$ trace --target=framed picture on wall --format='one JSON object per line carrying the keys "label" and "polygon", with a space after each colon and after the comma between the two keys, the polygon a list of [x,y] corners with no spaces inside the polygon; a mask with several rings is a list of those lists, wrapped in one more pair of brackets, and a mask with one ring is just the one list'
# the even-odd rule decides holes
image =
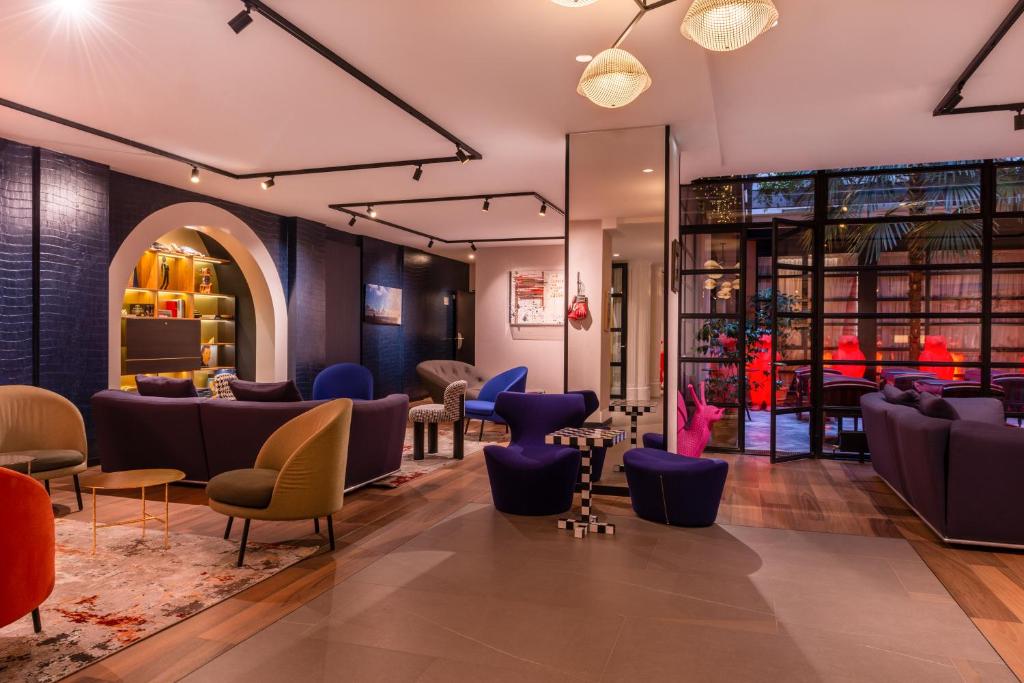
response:
{"label": "framed picture on wall", "polygon": [[365,288],[364,309],[364,320],[369,323],[387,325],[402,325],[402,290],[375,284],[367,284]]}
{"label": "framed picture on wall", "polygon": [[539,326],[561,326],[565,323],[566,307],[564,271],[523,270],[509,272],[509,324],[514,327]]}

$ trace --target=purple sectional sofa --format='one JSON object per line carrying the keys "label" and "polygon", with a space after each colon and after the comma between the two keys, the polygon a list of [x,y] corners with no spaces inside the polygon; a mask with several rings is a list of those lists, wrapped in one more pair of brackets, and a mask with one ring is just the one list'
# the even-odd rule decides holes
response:
{"label": "purple sectional sofa", "polygon": [[[277,402],[252,402],[197,398],[160,398],[107,389],[92,396],[92,412],[96,427],[97,445],[102,470],[106,472],[146,468],[172,468],[184,471],[188,481],[204,482],[225,471],[252,467],[263,443],[279,427],[292,418],[311,409],[325,401]],[[400,470],[406,430],[409,400],[405,394],[394,394],[382,399],[354,402],[346,477],[346,490],[354,489]]]}
{"label": "purple sectional sofa", "polygon": [[1006,425],[1002,403],[994,398],[945,399],[955,408],[961,419],[949,420],[925,416],[916,407],[887,403],[880,392],[861,397],[864,425],[875,471],[945,542],[965,544],[1024,548],[1024,500],[1020,493],[1024,488],[1024,430]]}

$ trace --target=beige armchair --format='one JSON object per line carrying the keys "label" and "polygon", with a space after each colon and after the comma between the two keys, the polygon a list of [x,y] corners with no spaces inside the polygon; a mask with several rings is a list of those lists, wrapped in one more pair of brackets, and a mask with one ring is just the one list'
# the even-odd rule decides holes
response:
{"label": "beige armchair", "polygon": [[83,507],[78,474],[87,469],[87,442],[83,418],[76,406],[59,394],[33,386],[8,385],[0,387],[0,455],[20,455],[32,458],[31,462],[12,465],[8,468],[31,476],[35,479],[43,482],[49,493],[49,480],[70,475],[73,479],[79,511]]}
{"label": "beige armchair", "polygon": [[229,538],[234,517],[245,519],[237,565],[242,567],[251,520],[284,521],[313,519],[315,531],[319,534],[319,517],[326,517],[331,551],[335,549],[332,515],[342,507],[353,402],[348,399],[337,399],[306,412],[284,424],[269,437],[258,454],[254,468],[224,472],[211,479],[206,487],[210,508],[228,516],[224,538]]}

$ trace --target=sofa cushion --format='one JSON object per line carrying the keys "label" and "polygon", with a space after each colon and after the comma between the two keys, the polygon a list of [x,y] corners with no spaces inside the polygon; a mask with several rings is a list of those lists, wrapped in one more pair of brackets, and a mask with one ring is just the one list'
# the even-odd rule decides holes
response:
{"label": "sofa cushion", "polygon": [[891,404],[898,405],[915,406],[919,401],[919,393],[912,389],[904,391],[899,390],[894,386],[890,384],[886,384],[882,390],[886,402]]}
{"label": "sofa cushion", "polygon": [[949,420],[958,420],[959,416],[955,408],[947,401],[928,392],[925,392],[919,395],[918,409],[923,416]]}
{"label": "sofa cushion", "polygon": [[[32,457],[31,470],[33,474],[42,473],[80,465],[85,461],[85,457],[82,453],[72,450],[33,450],[29,451],[6,452],[2,455],[15,456],[25,456]],[[20,463],[6,467],[7,468],[24,474],[28,472],[28,463]]]}
{"label": "sofa cushion", "polygon": [[235,379],[229,382],[231,392],[237,401],[264,402],[298,402],[303,400],[298,388],[291,379],[283,382],[261,383]]}
{"label": "sofa cushion", "polygon": [[247,469],[232,470],[217,475],[210,480],[207,486],[207,493],[208,497],[218,502],[241,507],[261,509],[267,508],[270,504],[274,488],[279,474],[278,470],[253,468]]}
{"label": "sofa cushion", "polygon": [[191,380],[156,376],[136,375],[136,383],[139,395],[150,397],[175,398],[192,398],[198,395],[195,386]]}
{"label": "sofa cushion", "polygon": [[968,398],[948,398],[944,399],[954,408],[958,415],[960,420],[968,420],[998,425],[1002,426],[1006,424],[1005,410],[1002,402],[999,398],[985,397],[972,397]]}

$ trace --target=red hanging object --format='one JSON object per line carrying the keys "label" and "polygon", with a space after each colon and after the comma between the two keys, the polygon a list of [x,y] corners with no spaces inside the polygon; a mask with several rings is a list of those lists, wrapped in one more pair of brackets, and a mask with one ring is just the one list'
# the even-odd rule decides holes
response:
{"label": "red hanging object", "polygon": [[587,296],[583,292],[583,288],[579,273],[577,276],[577,293],[570,304],[568,316],[569,320],[583,320],[587,318],[589,314],[589,305]]}

